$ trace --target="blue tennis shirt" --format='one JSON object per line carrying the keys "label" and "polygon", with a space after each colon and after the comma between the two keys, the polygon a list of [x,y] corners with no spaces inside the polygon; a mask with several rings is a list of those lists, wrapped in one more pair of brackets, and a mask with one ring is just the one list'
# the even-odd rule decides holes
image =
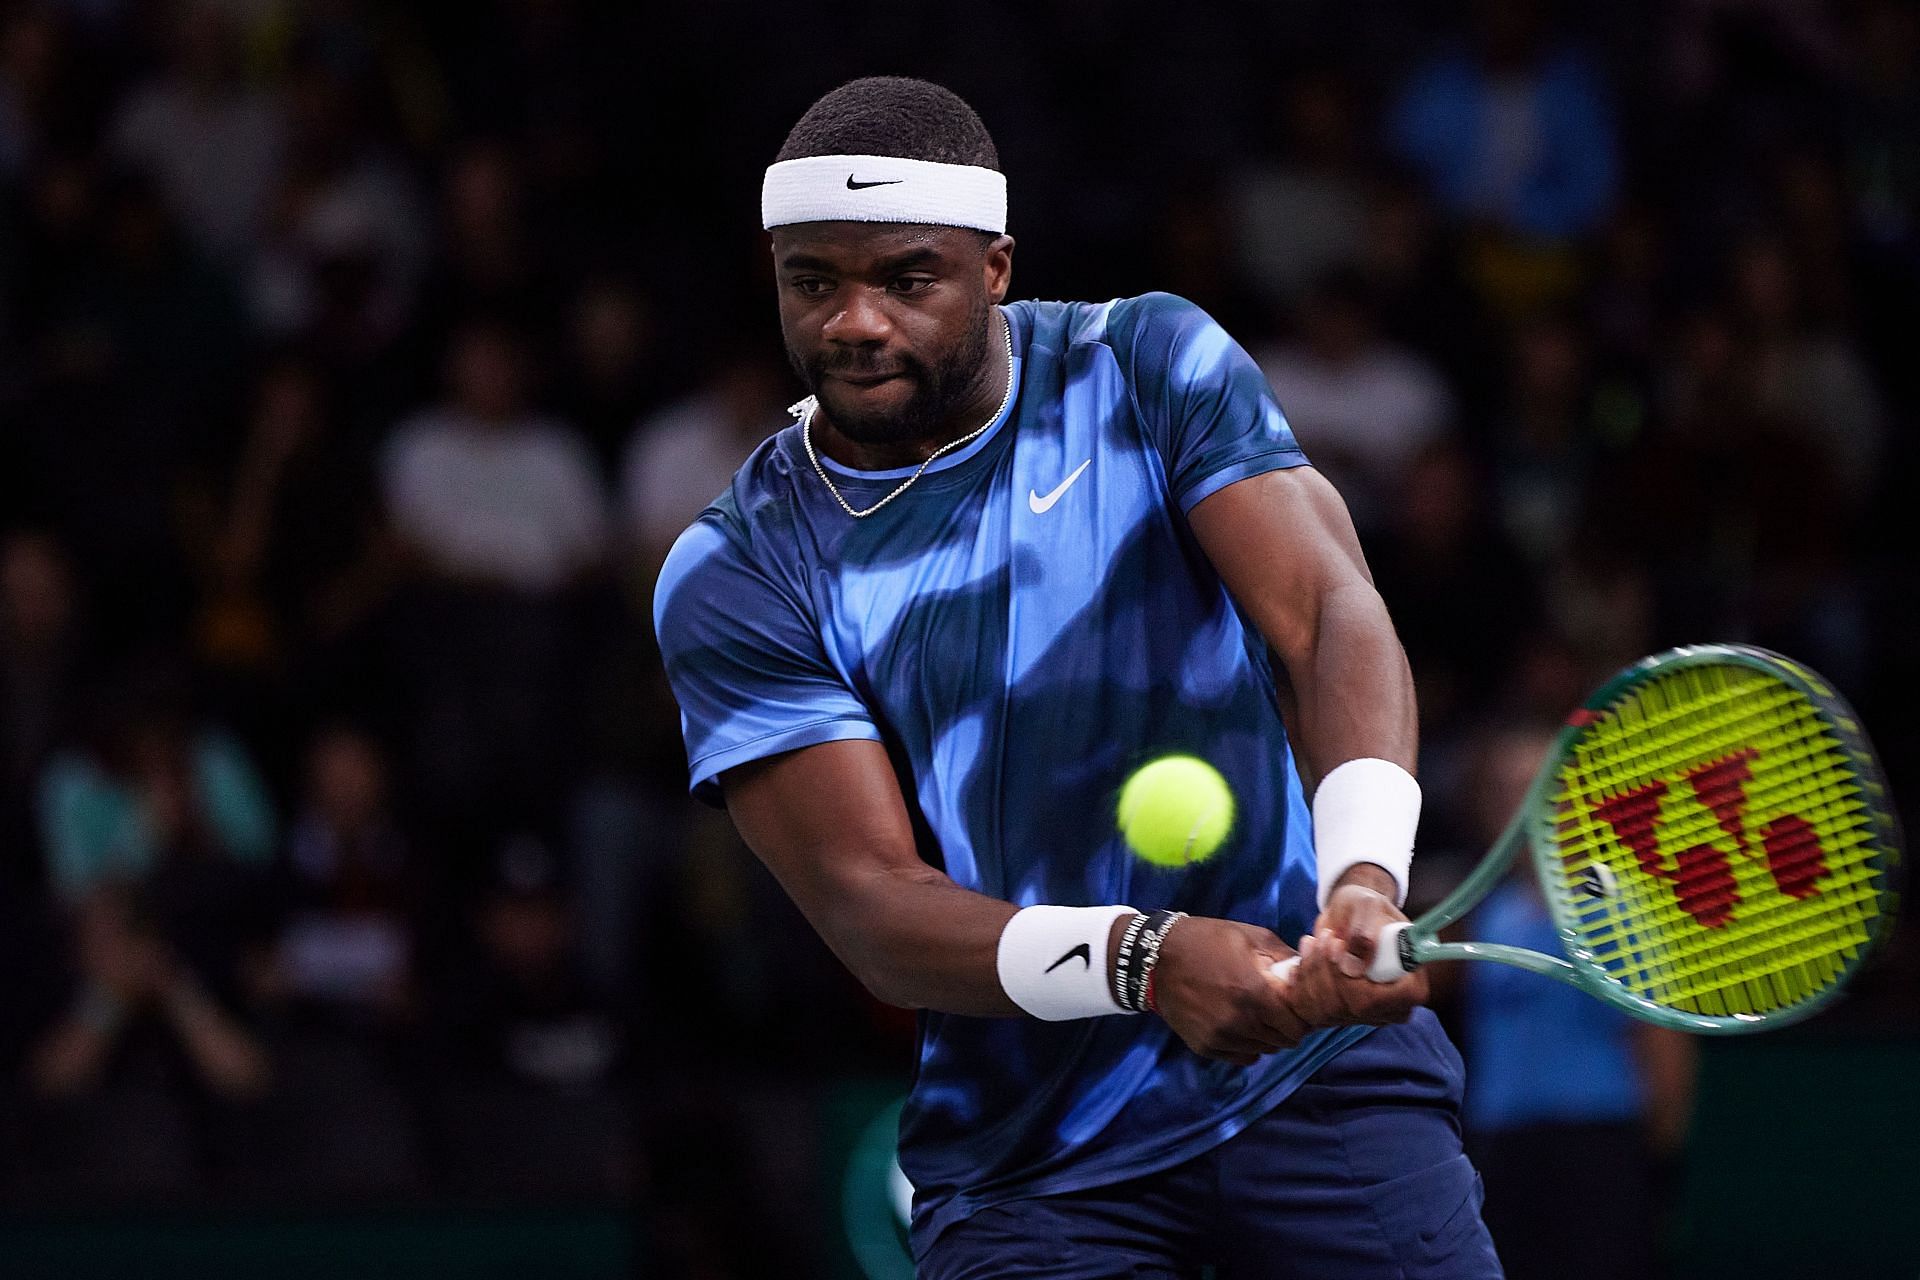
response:
{"label": "blue tennis shirt", "polygon": [[[811,468],[797,426],[768,439],[673,548],[656,587],[655,626],[682,716],[694,794],[714,801],[725,770],[770,755],[837,739],[885,743],[916,824],[921,856],[964,887],[1021,905],[1124,903],[1260,923],[1291,941],[1312,926],[1316,897],[1310,821],[1279,713],[1265,643],[1234,602],[1191,532],[1185,513],[1226,484],[1306,461],[1256,365],[1203,311],[1177,297],[1155,294],[1101,304],[1019,302],[1008,306],[1017,390],[1002,418],[972,444],[936,461],[907,492],[868,519],[850,519]],[[1114,1016],[1059,1023],[927,1013],[920,1015],[917,1071],[902,1120],[900,1164],[916,1188],[913,1235],[919,1253],[949,1224],[991,1203],[1121,1181],[1176,1164],[1232,1137],[1364,1030],[1325,1032],[1243,1070],[1191,1054],[1158,1018]],[[1115,833],[1118,788],[1137,765],[1170,751],[1201,755],[1221,769],[1239,800],[1234,830],[1213,859],[1180,870],[1158,869],[1133,857]],[[822,459],[853,506],[870,506],[912,471],[856,472]]]}

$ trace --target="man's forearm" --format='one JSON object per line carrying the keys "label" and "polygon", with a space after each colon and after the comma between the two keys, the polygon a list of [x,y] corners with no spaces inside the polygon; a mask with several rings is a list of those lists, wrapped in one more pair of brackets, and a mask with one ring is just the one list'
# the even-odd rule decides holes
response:
{"label": "man's forearm", "polygon": [[1326,594],[1308,645],[1281,655],[1291,689],[1291,733],[1299,769],[1310,792],[1333,768],[1348,760],[1368,757],[1387,760],[1413,773],[1418,751],[1417,707],[1411,673],[1383,601],[1370,584],[1358,581]]}
{"label": "man's forearm", "polygon": [[1018,1015],[1022,1012],[1003,990],[996,975],[996,955],[1001,935],[1017,909],[1010,903],[964,889],[938,871],[927,867],[923,873],[878,872],[814,922],[835,952],[876,998],[902,1008],[925,1008],[966,1015],[990,1017]]}
{"label": "man's forearm", "polygon": [[1412,777],[1417,755],[1417,711],[1410,670],[1382,600],[1369,582],[1359,579],[1324,594],[1307,642],[1284,655],[1293,701],[1289,708],[1297,765],[1313,801],[1322,906],[1328,905],[1336,887],[1357,883],[1376,890],[1393,904],[1403,901],[1420,803],[1419,789]]}
{"label": "man's forearm", "polygon": [[1017,1012],[997,981],[994,960],[999,939],[1015,906],[963,888],[917,855],[912,825],[885,749],[878,742],[853,740],[830,742],[758,761],[729,772],[723,781],[727,807],[739,831],[840,960],[877,997],[892,1004],[990,1016]]}

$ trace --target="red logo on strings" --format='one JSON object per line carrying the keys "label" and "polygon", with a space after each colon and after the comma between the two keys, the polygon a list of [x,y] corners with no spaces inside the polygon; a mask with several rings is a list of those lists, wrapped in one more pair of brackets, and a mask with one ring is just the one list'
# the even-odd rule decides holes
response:
{"label": "red logo on strings", "polygon": [[[1721,928],[1731,921],[1741,896],[1726,853],[1705,841],[1677,853],[1670,865],[1656,833],[1660,803],[1669,790],[1668,782],[1656,780],[1596,804],[1595,809],[1648,875],[1671,882],[1680,907],[1706,928]],[[1760,832],[1761,845],[1772,877],[1782,893],[1799,900],[1820,893],[1816,883],[1827,871],[1825,856],[1813,825],[1798,815],[1786,814],[1771,820]],[[1688,771],[1683,778],[1701,804],[1711,811],[1742,857],[1752,857],[1745,820],[1748,801],[1746,789],[1758,751],[1750,747]]]}

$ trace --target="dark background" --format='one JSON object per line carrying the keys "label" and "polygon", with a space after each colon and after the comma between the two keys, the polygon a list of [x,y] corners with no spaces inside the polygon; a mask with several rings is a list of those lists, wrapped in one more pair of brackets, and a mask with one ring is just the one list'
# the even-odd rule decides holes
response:
{"label": "dark background", "polygon": [[[1677,642],[1738,639],[1783,650],[1831,676],[1865,716],[1901,800],[1915,794],[1915,393],[1920,234],[1920,16],[1890,0],[1640,0],[1596,6],[1343,0],[1228,6],[1073,0],[1020,3],[695,3],[50,0],[0,5],[0,1252],[22,1273],[660,1275],[854,1274],[843,1227],[843,1151],[905,1081],[912,1020],[869,1000],[836,966],[718,816],[686,803],[675,714],[651,646],[650,580],[671,539],[798,393],[783,363],[757,206],[759,174],[810,101],[855,74],[922,74],[968,97],[995,135],[1010,183],[1016,297],[1099,299],[1165,288],[1205,305],[1264,363],[1307,451],[1346,493],[1421,684],[1427,800],[1421,894],[1429,899],[1485,845],[1484,777],[1498,734],[1556,718],[1622,662]],[[1889,1221],[1913,1187],[1920,992],[1910,929],[1840,1006],[1799,1031],[1706,1053],[1692,1144],[1666,1151],[1657,1229],[1674,1274],[1783,1274],[1848,1257],[1853,1274],[1913,1275],[1915,1251]]]}

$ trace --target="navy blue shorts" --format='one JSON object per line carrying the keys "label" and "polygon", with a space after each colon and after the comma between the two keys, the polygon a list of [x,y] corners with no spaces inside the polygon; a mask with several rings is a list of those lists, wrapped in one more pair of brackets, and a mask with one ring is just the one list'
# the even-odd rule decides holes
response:
{"label": "navy blue shorts", "polygon": [[1481,1217],[1481,1181],[1462,1150],[1458,1117],[1464,1077],[1459,1056],[1430,1012],[1422,1009],[1405,1025],[1380,1028],[1337,1056],[1273,1110],[1215,1149],[1161,1172],[1084,1191],[1005,1202],[982,1210],[942,1232],[919,1264],[920,1280],[1113,1280],[1117,1277],[1194,1280],[1207,1274],[1230,1280],[1499,1280],[1501,1267]]}

